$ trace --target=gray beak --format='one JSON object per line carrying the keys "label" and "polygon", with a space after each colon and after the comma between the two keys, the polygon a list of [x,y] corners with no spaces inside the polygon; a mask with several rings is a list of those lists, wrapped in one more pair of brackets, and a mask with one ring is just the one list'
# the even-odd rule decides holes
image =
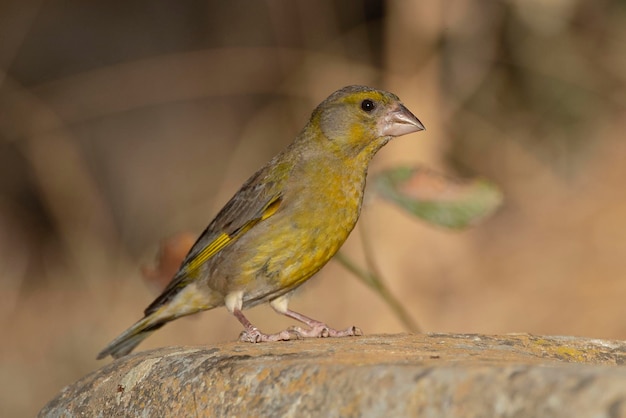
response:
{"label": "gray beak", "polygon": [[403,104],[399,103],[394,109],[387,113],[378,124],[378,128],[380,136],[391,136],[396,137],[423,130],[425,130],[424,126],[415,115],[412,114]]}

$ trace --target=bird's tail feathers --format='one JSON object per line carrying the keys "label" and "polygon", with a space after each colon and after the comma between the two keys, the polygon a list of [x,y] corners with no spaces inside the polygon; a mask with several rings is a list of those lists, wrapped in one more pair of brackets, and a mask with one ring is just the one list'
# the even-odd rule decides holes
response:
{"label": "bird's tail feathers", "polygon": [[164,320],[155,320],[156,313],[147,316],[142,319],[125,331],[111,342],[98,354],[97,359],[102,359],[110,355],[116,359],[128,354],[138,345],[153,332],[163,326],[168,321]]}
{"label": "bird's tail feathers", "polygon": [[160,301],[160,306],[154,304],[146,310],[146,316],[137,322],[116,338],[97,355],[98,360],[110,355],[114,358],[118,358],[130,353],[133,349],[153,332],[172,320],[195,313],[199,311],[211,309],[224,303],[224,298],[220,293],[214,292],[207,294],[205,288],[203,292],[198,289],[198,284],[194,283],[186,286],[181,290],[176,293],[174,297],[167,301]]}

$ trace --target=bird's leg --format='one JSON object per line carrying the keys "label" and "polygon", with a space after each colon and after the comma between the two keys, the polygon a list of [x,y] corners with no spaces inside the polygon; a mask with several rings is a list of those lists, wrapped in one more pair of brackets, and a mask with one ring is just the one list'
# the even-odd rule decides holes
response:
{"label": "bird's leg", "polygon": [[287,340],[293,339],[293,336],[286,330],[280,332],[275,334],[265,334],[259,331],[245,316],[242,311],[238,309],[234,309],[233,314],[244,327],[244,331],[242,331],[239,337],[240,341],[254,343]]}
{"label": "bird's leg", "polygon": [[225,295],[225,306],[239,321],[244,326],[244,330],[239,336],[240,341],[253,343],[285,340],[289,340],[295,338],[286,330],[276,334],[265,334],[259,331],[245,316],[242,311],[244,293],[241,291],[235,291]]}
{"label": "bird's leg", "polygon": [[270,305],[279,313],[303,323],[307,325],[310,329],[305,329],[301,327],[291,327],[290,330],[296,333],[299,337],[306,338],[344,337],[347,336],[358,336],[362,335],[362,331],[358,327],[352,326],[344,330],[338,330],[331,328],[323,322],[313,319],[297,312],[291,310],[287,308],[288,301],[287,297],[283,296],[270,302]]}

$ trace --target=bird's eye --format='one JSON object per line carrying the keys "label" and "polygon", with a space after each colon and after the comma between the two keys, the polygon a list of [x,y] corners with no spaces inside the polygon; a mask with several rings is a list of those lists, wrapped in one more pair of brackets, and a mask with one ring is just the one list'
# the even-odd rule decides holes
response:
{"label": "bird's eye", "polygon": [[366,99],[361,102],[361,109],[364,111],[369,113],[375,109],[375,105],[373,101],[369,99]]}

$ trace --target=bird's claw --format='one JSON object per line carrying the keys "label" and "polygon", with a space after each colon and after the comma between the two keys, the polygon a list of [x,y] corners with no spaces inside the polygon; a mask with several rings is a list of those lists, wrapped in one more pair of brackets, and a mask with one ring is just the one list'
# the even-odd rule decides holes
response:
{"label": "bird's claw", "polygon": [[255,343],[266,342],[285,341],[308,338],[321,338],[336,337],[359,336],[363,335],[362,330],[354,325],[344,330],[338,330],[328,327],[325,323],[314,324],[310,329],[305,329],[301,327],[294,326],[275,334],[265,334],[261,332],[255,327],[241,332],[239,340],[243,342]]}
{"label": "bird's claw", "polygon": [[288,330],[284,330],[278,333],[272,334],[265,334],[261,332],[256,328],[251,329],[242,331],[238,339],[243,342],[258,343],[263,342],[286,341],[300,338],[296,333],[293,333]]}
{"label": "bird's claw", "polygon": [[362,336],[363,334],[362,330],[359,328],[355,326],[352,326],[346,330],[351,332],[352,333],[347,335],[354,336]]}
{"label": "bird's claw", "polygon": [[329,327],[323,323],[313,325],[310,329],[306,329],[299,327],[291,327],[290,330],[295,333],[302,338],[319,338],[338,337],[355,336],[359,336],[364,335],[359,327],[352,326],[344,330],[337,330]]}

